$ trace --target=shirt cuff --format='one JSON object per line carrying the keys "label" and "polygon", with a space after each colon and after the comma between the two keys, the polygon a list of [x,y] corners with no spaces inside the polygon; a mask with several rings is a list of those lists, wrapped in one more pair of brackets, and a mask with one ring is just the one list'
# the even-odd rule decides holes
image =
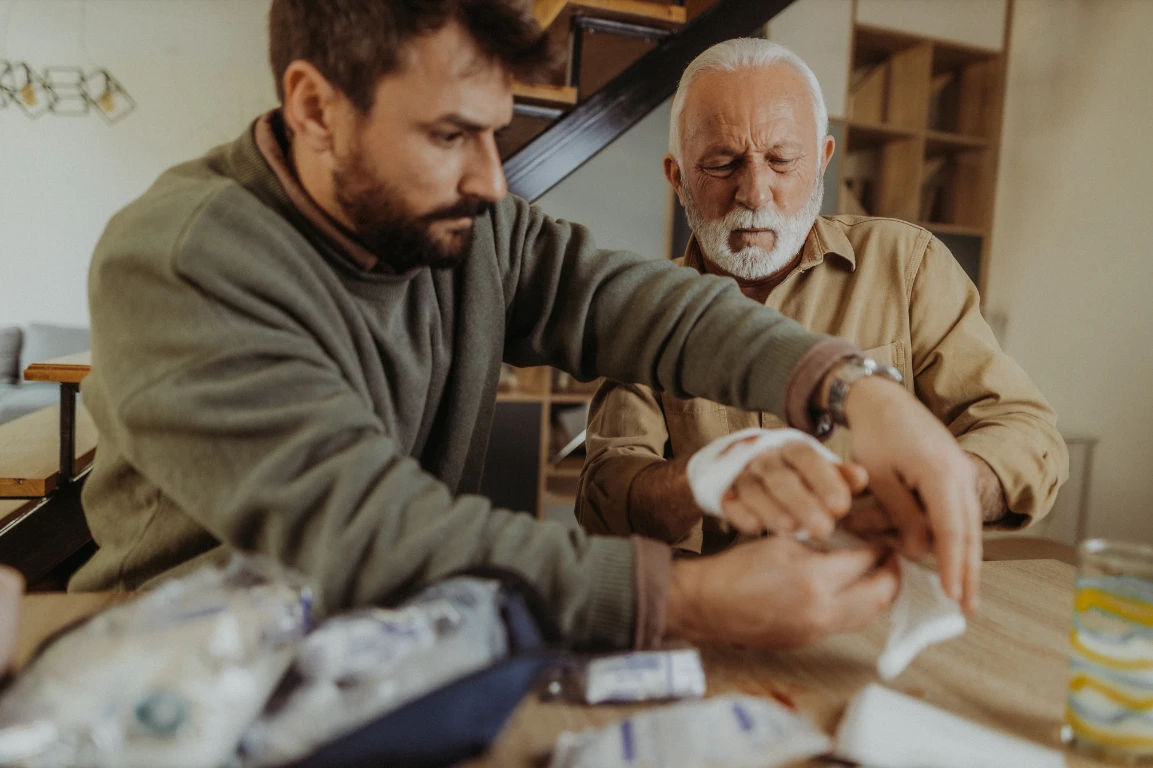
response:
{"label": "shirt cuff", "polygon": [[813,396],[827,373],[832,369],[835,364],[846,358],[864,355],[858,347],[845,339],[833,337],[822,341],[810,348],[795,366],[786,386],[784,408],[786,419],[790,426],[810,434],[815,431],[811,410]]}
{"label": "shirt cuff", "polygon": [[636,615],[634,649],[639,650],[651,649],[659,646],[665,629],[665,613],[672,568],[672,551],[670,547],[658,541],[633,535],[632,540],[635,550],[636,584]]}

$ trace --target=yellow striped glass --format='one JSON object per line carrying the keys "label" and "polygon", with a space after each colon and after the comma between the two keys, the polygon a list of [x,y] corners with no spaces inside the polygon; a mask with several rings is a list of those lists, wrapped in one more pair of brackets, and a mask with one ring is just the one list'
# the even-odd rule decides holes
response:
{"label": "yellow striped glass", "polygon": [[1153,546],[1093,539],[1083,542],[1078,549],[1079,564],[1075,590],[1068,692],[1063,737],[1077,749],[1121,765],[1153,765]]}

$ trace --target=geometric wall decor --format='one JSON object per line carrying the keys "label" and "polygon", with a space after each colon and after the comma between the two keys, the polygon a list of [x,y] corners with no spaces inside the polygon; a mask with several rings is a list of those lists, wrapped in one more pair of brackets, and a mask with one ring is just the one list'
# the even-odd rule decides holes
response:
{"label": "geometric wall decor", "polygon": [[100,67],[86,73],[82,68],[74,66],[49,66],[38,72],[26,63],[0,60],[0,110],[16,107],[28,117],[35,119],[45,114],[60,116],[85,116],[94,111],[111,126],[135,110],[136,103],[123,86],[107,69]]}

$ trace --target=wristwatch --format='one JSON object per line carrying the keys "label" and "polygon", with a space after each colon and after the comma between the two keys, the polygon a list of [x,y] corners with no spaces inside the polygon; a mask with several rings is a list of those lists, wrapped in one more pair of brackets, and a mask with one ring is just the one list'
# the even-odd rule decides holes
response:
{"label": "wristwatch", "polygon": [[899,370],[891,366],[882,365],[872,358],[860,356],[852,356],[838,363],[831,376],[828,386],[827,401],[825,409],[814,416],[815,435],[820,439],[831,433],[836,425],[849,426],[844,411],[845,400],[852,384],[863,377],[872,376],[880,376],[891,380],[899,384],[903,383],[903,377]]}

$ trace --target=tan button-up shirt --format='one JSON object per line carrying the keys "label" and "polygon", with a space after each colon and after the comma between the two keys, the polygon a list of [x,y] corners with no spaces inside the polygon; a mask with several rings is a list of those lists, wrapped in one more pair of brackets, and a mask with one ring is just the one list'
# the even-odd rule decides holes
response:
{"label": "tan button-up shirt", "polygon": [[[872,357],[901,371],[907,387],[953,432],[962,448],[987,462],[1001,482],[1009,511],[1007,525],[1020,525],[1047,514],[1068,471],[1068,453],[1057,430],[1055,413],[1021,368],[999,346],[980,312],[978,291],[943,244],[923,228],[893,219],[838,216],[818,218],[806,241],[799,264],[769,294],[765,303],[814,331],[845,337]],[[632,534],[628,511],[629,490],[634,476],[651,463],[691,454],[717,437],[748,427],[778,428],[785,425],[771,413],[747,412],[702,399],[681,400],[643,386],[605,381],[592,401],[587,434],[587,458],[580,481],[576,513],[581,523],[590,533]],[[678,548],[700,552],[707,532],[721,533],[709,519],[676,544]],[[849,435],[840,429],[827,442],[841,457],[849,457]],[[688,268],[704,269],[694,241],[683,261]]]}

